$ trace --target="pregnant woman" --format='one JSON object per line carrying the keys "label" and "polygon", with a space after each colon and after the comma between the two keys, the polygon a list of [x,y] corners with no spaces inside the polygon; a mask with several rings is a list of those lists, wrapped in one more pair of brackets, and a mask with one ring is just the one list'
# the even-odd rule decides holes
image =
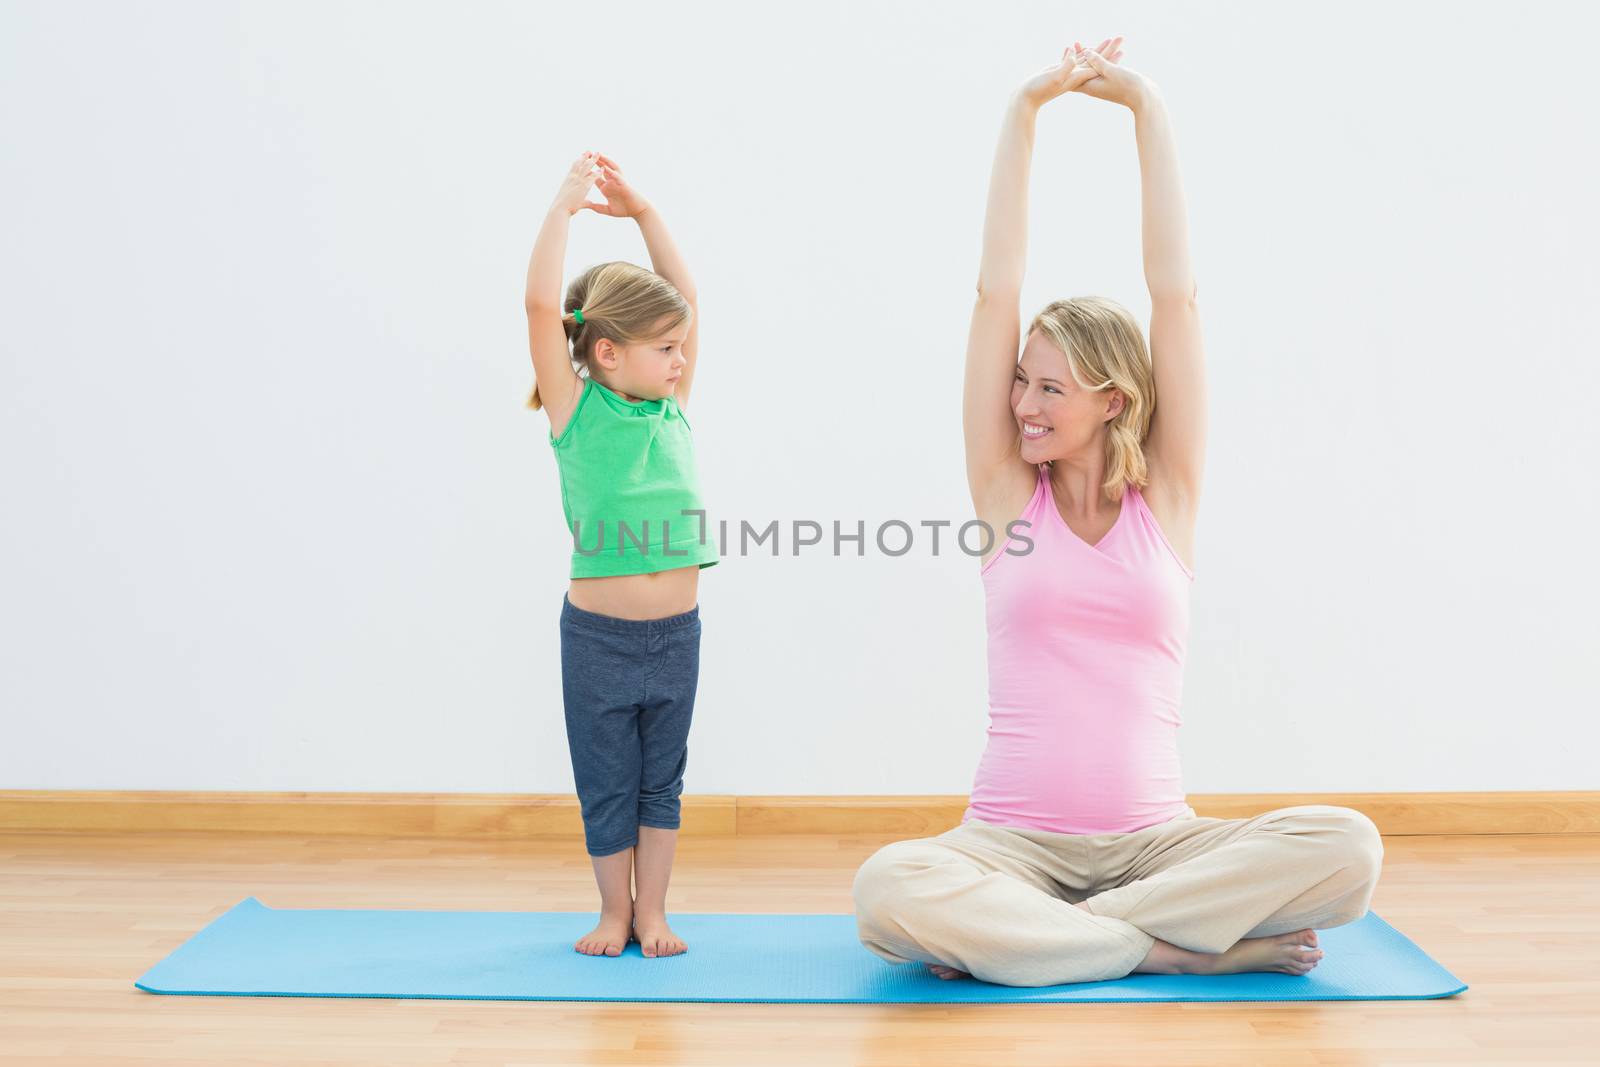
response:
{"label": "pregnant woman", "polygon": [[[1076,45],[1017,92],[1009,103],[992,172],[963,391],[967,473],[976,515],[1003,534],[980,561],[987,608],[991,724],[963,822],[939,836],[890,844],[869,857],[853,883],[859,934],[864,946],[890,962],[924,961],[938,976],[1024,986],[1116,979],[1132,972],[1218,974],[1257,970],[1306,975],[1322,957],[1315,930],[1353,922],[1366,914],[1384,853],[1375,824],[1354,809],[1321,805],[1289,807],[1245,819],[1200,818],[1185,800],[1177,739],[1206,424],[1203,354],[1184,206],[1169,116],[1155,84],[1120,64],[1121,37],[1088,51]],[[1132,111],[1141,172],[1144,272],[1152,303],[1148,351],[1136,321],[1118,304],[1096,296],[1059,300],[1042,309],[1021,337],[1019,303],[1025,258],[1026,198],[1036,115],[1042,104],[1073,91]]]}

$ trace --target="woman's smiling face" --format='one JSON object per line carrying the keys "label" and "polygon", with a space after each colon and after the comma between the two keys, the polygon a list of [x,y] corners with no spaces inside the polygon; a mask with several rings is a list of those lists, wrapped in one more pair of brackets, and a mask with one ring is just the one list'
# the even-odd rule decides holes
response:
{"label": "woman's smiling face", "polygon": [[1115,389],[1096,390],[1083,388],[1072,376],[1067,357],[1039,330],[1029,335],[1015,372],[1010,400],[1020,435],[1020,456],[1027,462],[1037,464],[1064,457],[1094,444],[1106,421],[1122,409],[1122,395]]}

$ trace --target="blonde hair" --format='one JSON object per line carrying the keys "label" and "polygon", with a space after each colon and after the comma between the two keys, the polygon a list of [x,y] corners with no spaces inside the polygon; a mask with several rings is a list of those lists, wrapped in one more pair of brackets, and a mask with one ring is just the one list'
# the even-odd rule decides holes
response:
{"label": "blonde hair", "polygon": [[1053,301],[1034,317],[1027,332],[1040,331],[1065,355],[1073,379],[1084,389],[1098,391],[1113,388],[1124,394],[1124,407],[1109,421],[1106,448],[1106,474],[1101,486],[1109,502],[1119,502],[1128,484],[1141,488],[1148,482],[1148,470],[1142,446],[1150,427],[1156,399],[1152,365],[1147,345],[1136,321],[1124,307],[1106,298],[1089,296]]}
{"label": "blonde hair", "polygon": [[[693,308],[672,283],[656,273],[622,260],[593,265],[571,280],[564,299],[562,320],[575,370],[588,370],[595,343],[604,338],[622,346],[648,341],[690,319]],[[537,411],[543,406],[536,381],[526,406]],[[582,310],[582,324],[577,321],[574,310]]]}

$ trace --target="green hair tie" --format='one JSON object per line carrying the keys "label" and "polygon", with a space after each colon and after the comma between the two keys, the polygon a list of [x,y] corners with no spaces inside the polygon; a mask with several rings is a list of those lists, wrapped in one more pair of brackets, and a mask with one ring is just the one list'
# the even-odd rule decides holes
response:
{"label": "green hair tie", "polygon": [[582,325],[583,323],[582,309],[580,308],[574,310],[575,319],[577,324]]}

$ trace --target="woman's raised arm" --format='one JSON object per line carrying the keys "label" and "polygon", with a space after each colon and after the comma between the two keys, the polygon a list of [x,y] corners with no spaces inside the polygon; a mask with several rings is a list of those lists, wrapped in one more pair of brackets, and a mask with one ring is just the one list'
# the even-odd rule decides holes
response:
{"label": "woman's raised arm", "polygon": [[1191,517],[1198,506],[1207,436],[1206,376],[1195,279],[1189,252],[1187,214],[1170,116],[1159,88],[1147,78],[1093,52],[1083,52],[1083,59],[1101,75],[1081,91],[1128,106],[1133,113],[1141,177],[1142,243],[1145,278],[1152,302],[1149,336],[1157,400],[1144,448],[1152,479],[1181,499]]}
{"label": "woman's raised arm", "polygon": [[1026,259],[1029,178],[1037,112],[1045,103],[1095,78],[1095,71],[1078,63],[1070,47],[1059,61],[1031,78],[1008,102],[991,171],[976,299],[969,330],[963,397],[963,425],[969,489],[977,512],[983,516],[996,493],[1006,491],[1006,462],[1013,461],[1021,469],[1017,446],[1019,432],[1011,407],[1011,391],[1020,344],[1020,294]]}
{"label": "woman's raised arm", "polygon": [[1009,401],[1020,339],[1020,293],[1026,257],[1027,197],[1037,106],[1019,93],[1008,102],[991,171],[976,300],[970,320],[963,394],[963,421],[967,476],[973,505],[982,516],[996,487],[1000,465],[1016,453],[1017,429]]}

